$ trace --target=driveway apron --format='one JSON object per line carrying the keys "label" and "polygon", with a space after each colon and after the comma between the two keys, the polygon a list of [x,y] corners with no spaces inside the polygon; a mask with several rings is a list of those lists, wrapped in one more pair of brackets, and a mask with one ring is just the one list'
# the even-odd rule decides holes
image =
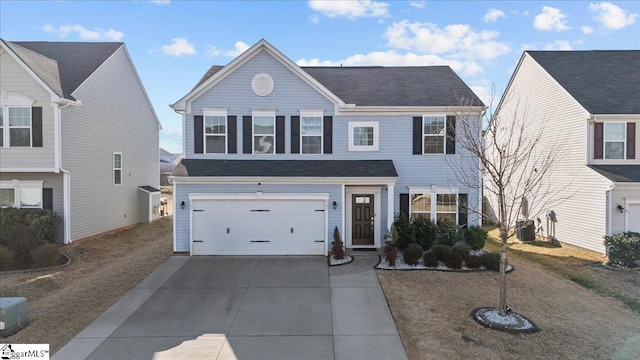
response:
{"label": "driveway apron", "polygon": [[387,304],[372,267],[378,260],[373,256],[358,257],[352,264],[328,268],[326,258],[319,256],[201,256],[195,257],[173,256],[55,354],[52,359],[327,359],[407,359]]}

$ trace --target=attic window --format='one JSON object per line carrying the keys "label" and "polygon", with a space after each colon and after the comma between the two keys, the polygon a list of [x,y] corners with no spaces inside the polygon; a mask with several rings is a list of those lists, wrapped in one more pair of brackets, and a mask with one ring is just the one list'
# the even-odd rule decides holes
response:
{"label": "attic window", "polygon": [[259,96],[267,96],[273,91],[274,87],[274,82],[271,76],[265,73],[259,73],[253,77],[251,84],[252,89],[255,94]]}

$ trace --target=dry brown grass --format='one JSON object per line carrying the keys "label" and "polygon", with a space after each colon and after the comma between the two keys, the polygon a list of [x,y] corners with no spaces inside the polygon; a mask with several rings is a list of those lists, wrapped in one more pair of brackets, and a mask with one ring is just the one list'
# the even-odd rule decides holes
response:
{"label": "dry brown grass", "polygon": [[[476,323],[469,314],[474,308],[486,306],[497,306],[499,302],[499,274],[494,272],[466,273],[423,271],[402,272],[377,270],[378,277],[385,293],[409,359],[633,359],[637,359],[640,346],[640,316],[615,297],[602,295],[573,281],[565,274],[556,273],[559,269],[576,277],[594,278],[595,284],[604,279],[613,279],[621,275],[637,282],[640,272],[620,272],[584,266],[603,259],[596,254],[566,247],[552,249],[540,243],[539,261],[549,263],[542,266],[522,253],[510,249],[508,255],[516,270],[508,275],[508,304],[512,309],[533,321],[542,330],[536,334],[516,335],[487,329]],[[497,243],[487,243],[486,249],[497,250]],[[625,284],[624,280],[615,283]],[[632,294],[639,290],[634,288]]]}
{"label": "dry brown grass", "polygon": [[172,255],[172,217],[165,217],[150,224],[140,224],[130,229],[107,235],[95,237],[65,246],[63,250],[72,257],[72,264],[68,267],[51,271],[4,275],[0,279],[0,295],[4,297],[22,296],[27,297],[31,325],[1,341],[11,343],[43,343],[50,344],[50,352],[54,353],[117,301],[167,259]]}

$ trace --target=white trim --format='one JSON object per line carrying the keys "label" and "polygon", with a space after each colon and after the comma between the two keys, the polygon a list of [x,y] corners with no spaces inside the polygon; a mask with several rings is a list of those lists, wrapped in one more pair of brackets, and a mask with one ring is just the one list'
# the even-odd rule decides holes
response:
{"label": "white trim", "polygon": [[[172,212],[173,230],[172,228],[173,236],[173,248],[175,252],[177,249],[177,219],[178,217],[176,212],[177,204],[177,200],[176,185],[174,181],[172,184]],[[191,249],[192,244],[190,244],[190,252],[192,252],[192,247]],[[190,223],[190,227],[191,229],[191,225]]]}
{"label": "white trim", "polygon": [[395,203],[394,199],[395,193],[395,183],[388,183],[387,186],[387,231],[391,230],[390,229],[393,224],[395,215],[394,211],[395,207]]}
{"label": "white trim", "polygon": [[[602,148],[603,160],[615,161],[618,160],[627,160],[627,122],[611,121],[608,122],[603,122],[603,141]],[[618,143],[623,142],[623,152],[621,158],[607,158],[606,146],[607,144],[606,132],[607,125],[622,125],[623,129],[623,137],[622,141],[618,140],[610,140],[609,143]]]}
{"label": "white trim", "polygon": [[346,210],[345,212],[346,226],[345,232],[343,236],[345,245],[348,249],[353,247],[352,240],[352,196],[356,194],[374,194],[374,244],[369,246],[357,245],[358,248],[381,248],[381,215],[381,186],[350,186],[346,188],[344,202]]}
{"label": "white trim", "polygon": [[[348,121],[348,151],[379,151],[379,121]],[[369,146],[354,145],[353,141],[354,139],[354,129],[357,127],[373,127],[373,145]]]}
{"label": "white trim", "polygon": [[[13,207],[18,208],[29,208],[31,209],[38,208],[42,209],[44,200],[42,194],[44,180],[25,180],[14,179],[10,180],[6,180],[0,181],[0,188],[5,189],[14,189],[14,203]],[[25,207],[21,206],[21,192],[22,188],[35,188],[39,189],[40,199],[40,207],[27,206]]]}
{"label": "white trim", "polygon": [[54,168],[0,168],[0,172],[37,172],[50,173],[54,173],[58,172],[58,169]]}
{"label": "white trim", "polygon": [[[252,134],[251,138],[252,152],[253,155],[276,155],[277,131],[276,126],[277,121],[276,112],[275,110],[259,110],[255,109],[257,110],[252,110],[251,133]],[[273,134],[260,134],[256,135],[254,132],[255,127],[254,123],[256,117],[271,117],[273,120]],[[273,136],[273,144],[271,153],[256,153],[255,144],[255,137],[260,135],[267,136]],[[243,132],[247,130],[244,128]]]}
{"label": "white trim", "polygon": [[70,211],[71,203],[70,185],[71,180],[70,178],[71,176],[69,172],[61,168],[63,175],[63,209],[64,215],[63,219],[64,225],[64,238],[63,240],[64,244],[69,244],[71,241],[71,215]]}
{"label": "white trim", "polygon": [[640,198],[636,198],[638,199],[625,199],[625,232],[631,231],[629,228],[629,222],[630,224],[629,217],[629,210],[628,212],[629,205],[640,205]]}
{"label": "white trim", "polygon": [[[422,155],[441,155],[446,154],[447,146],[447,114],[422,114],[421,137]],[[425,130],[425,117],[443,117],[443,127],[442,131],[445,133],[443,135],[437,134],[426,134],[424,130]],[[425,150],[425,139],[427,136],[434,137],[441,137],[442,139],[443,151],[439,153],[432,153],[434,152],[426,153]]]}
{"label": "white trim", "polygon": [[224,116],[226,117],[228,113],[228,108],[202,108],[203,116]]}
{"label": "white trim", "polygon": [[398,177],[357,178],[359,177],[172,177],[169,177],[174,184],[255,184],[259,183],[264,184],[333,184],[356,185],[379,185],[383,183],[388,183],[395,184]]}
{"label": "white trim", "polygon": [[0,97],[0,106],[17,107],[31,107],[35,104],[35,100],[25,95],[19,93],[3,90],[2,89]]}
{"label": "white trim", "polygon": [[[459,217],[459,189],[450,187],[440,187],[436,185],[433,185],[429,187],[420,186],[416,187],[409,186],[409,216],[413,215],[412,214],[411,203],[411,194],[430,194],[430,205],[431,207],[429,211],[430,219],[433,223],[437,223],[437,195],[456,195],[455,224],[458,225]],[[445,214],[450,214],[453,212],[439,212]]]}
{"label": "white trim", "polygon": [[[202,134],[203,134],[203,154],[228,154],[228,135],[228,123],[227,108],[203,108]],[[224,134],[207,134],[206,129],[206,117],[224,117],[223,123],[225,132]],[[207,152],[207,137],[220,137],[224,136],[225,143],[224,146],[224,151],[219,153],[215,152]]]}
{"label": "white trim", "polygon": [[[335,107],[335,115],[383,115],[387,116],[398,115],[411,115],[437,113],[438,114],[445,113],[449,113],[452,111],[452,107],[434,106],[431,107],[427,106],[357,106],[350,104],[343,107]],[[477,106],[475,107],[464,107],[464,111],[470,114],[481,114],[486,108]]]}
{"label": "white trim", "polygon": [[[112,178],[112,183],[114,186],[118,186],[123,184],[123,179],[124,175],[123,168],[123,156],[121,152],[113,152],[112,155],[112,170],[111,174]],[[115,167],[115,157],[116,155],[120,155],[120,167],[118,168]],[[115,174],[116,170],[120,170],[120,182],[118,183],[115,182]]]}
{"label": "white trim", "polygon": [[[299,139],[298,137],[299,144],[300,154],[305,155],[320,155],[324,154],[324,110],[300,110],[300,124]],[[303,135],[303,117],[320,118],[320,135]],[[303,153],[303,145],[302,141],[303,137],[317,137],[320,137],[320,153]]]}
{"label": "white trim", "polygon": [[60,128],[61,128],[60,124],[61,110],[59,104],[55,103],[51,104],[53,109],[54,121],[54,167],[58,173],[61,166],[61,143],[60,139],[61,137]]}

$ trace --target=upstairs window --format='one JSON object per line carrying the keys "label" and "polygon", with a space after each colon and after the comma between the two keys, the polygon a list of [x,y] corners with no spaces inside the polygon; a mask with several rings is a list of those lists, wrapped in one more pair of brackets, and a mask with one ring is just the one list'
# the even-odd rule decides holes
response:
{"label": "upstairs window", "polygon": [[275,115],[253,115],[253,154],[275,154]]}
{"label": "upstairs window", "polygon": [[31,147],[31,107],[8,107],[9,147]]}
{"label": "upstairs window", "polygon": [[348,151],[379,151],[379,145],[378,122],[349,122],[349,142]]}
{"label": "upstairs window", "polygon": [[444,154],[445,152],[446,129],[445,128],[445,116],[423,116],[423,154]]}
{"label": "upstairs window", "polygon": [[322,154],[322,144],[323,122],[322,116],[303,116],[301,118],[301,148],[303,154]]}
{"label": "upstairs window", "polygon": [[626,136],[625,132],[626,124],[624,123],[604,123],[604,151],[605,159],[625,159],[625,142]]}
{"label": "upstairs window", "polygon": [[226,116],[216,115],[212,115],[210,116],[205,114],[204,117],[205,149],[205,153],[226,153],[227,145],[227,127],[226,125],[227,121]]}
{"label": "upstairs window", "polygon": [[118,185],[122,184],[122,154],[120,153],[113,153],[113,181],[114,185]]}

